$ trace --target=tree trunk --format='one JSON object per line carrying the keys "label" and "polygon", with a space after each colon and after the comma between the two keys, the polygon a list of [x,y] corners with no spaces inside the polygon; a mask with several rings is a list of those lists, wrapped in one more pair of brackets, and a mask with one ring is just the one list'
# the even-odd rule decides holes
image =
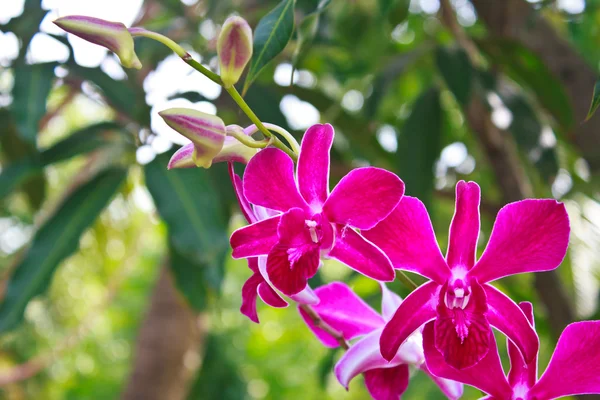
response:
{"label": "tree trunk", "polygon": [[163,266],[151,298],[148,312],[141,326],[137,341],[133,367],[126,387],[122,395],[122,400],[183,400],[186,396],[191,378],[197,365],[196,359],[203,337],[203,332],[199,324],[198,316],[190,309],[177,292],[167,265]]}

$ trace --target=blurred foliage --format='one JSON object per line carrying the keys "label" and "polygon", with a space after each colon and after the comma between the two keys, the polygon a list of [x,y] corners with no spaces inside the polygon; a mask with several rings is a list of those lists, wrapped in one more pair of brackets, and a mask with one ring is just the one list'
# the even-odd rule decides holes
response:
{"label": "blurred foliage", "polygon": [[[190,107],[216,107],[224,122],[246,126],[249,122],[223,91],[211,91],[209,83],[175,86],[172,57],[164,47],[151,41],[136,41],[136,49],[144,66],[140,71],[121,71],[111,54],[100,65],[78,65],[70,39],[52,33],[46,37],[67,47],[67,60],[40,61],[28,49],[44,18],[56,18],[56,10],[43,10],[40,0],[25,0],[23,13],[0,25],[0,39],[17,36],[20,51],[12,57],[0,46],[0,269],[3,279],[0,313],[0,375],[41,355],[50,357],[50,362],[31,378],[0,388],[0,395],[8,399],[117,399],[130,373],[137,332],[162,260],[169,255],[176,284],[188,304],[201,313],[210,330],[201,353],[203,360],[191,387],[189,399],[363,399],[367,395],[359,377],[346,392],[333,377],[332,366],[342,353],[323,348],[304,325],[293,306],[275,310],[259,304],[260,326],[239,313],[241,286],[251,273],[243,261],[229,259],[228,234],[242,224],[224,164],[205,170],[167,171],[170,137],[154,119],[169,100]],[[443,251],[454,207],[453,188],[458,179],[477,180],[483,192],[481,252],[488,238],[503,195],[477,138],[465,123],[464,108],[475,94],[483,96],[496,124],[507,130],[506,140],[513,140],[537,198],[554,196],[567,203],[573,229],[570,253],[558,272],[580,318],[600,318],[598,305],[600,210],[597,180],[569,140],[575,120],[564,88],[537,56],[517,43],[487,36],[469,1],[453,1],[460,21],[483,53],[485,69],[474,68],[437,16],[437,1],[403,0],[271,0],[267,1],[211,0],[202,1],[144,0],[138,23],[172,37],[199,55],[205,65],[215,68],[215,35],[224,19],[233,12],[244,16],[255,30],[255,53],[245,81],[247,102],[261,119],[291,130],[299,138],[309,122],[331,122],[337,130],[332,157],[332,185],[352,167],[369,164],[396,171],[407,184],[407,194],[421,196],[428,206]],[[570,15],[550,0],[534,5],[593,66],[599,64],[600,1],[588,0],[584,12]],[[542,369],[554,348],[545,308],[538,303],[530,274],[501,280],[496,285],[517,301],[533,301],[542,344],[540,362]],[[316,278],[323,282],[344,280],[378,310],[378,285],[329,260]],[[425,375],[417,372],[405,398],[439,399],[442,395]],[[192,82],[194,71],[184,65],[178,70]],[[397,281],[390,286],[404,297],[408,292]],[[464,398],[478,398],[479,392],[467,388]],[[590,112],[597,108],[600,97],[596,89]],[[162,76],[160,89],[150,84]]]}

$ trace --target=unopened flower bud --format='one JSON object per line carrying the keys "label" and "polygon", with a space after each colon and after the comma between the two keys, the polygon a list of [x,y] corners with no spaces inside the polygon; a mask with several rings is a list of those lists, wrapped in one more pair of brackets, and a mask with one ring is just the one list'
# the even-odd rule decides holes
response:
{"label": "unopened flower bud", "polygon": [[67,16],[55,20],[54,23],[62,29],[83,39],[90,42],[104,47],[117,54],[123,66],[127,68],[133,68],[140,69],[142,65],[135,52],[133,38],[123,23],[107,21],[93,17],[83,16]]}
{"label": "unopened flower bud", "polygon": [[194,145],[193,143],[189,143],[176,151],[171,158],[169,162],[167,167],[168,169],[181,168],[188,168],[197,167],[193,159]]}
{"label": "unopened flower bud", "polygon": [[169,126],[185,137],[192,141],[194,149],[192,156],[195,165],[199,167],[210,168],[213,158],[220,152],[223,147],[226,135],[225,125],[219,117],[201,112],[193,109],[181,108],[173,108],[159,112],[159,114]]}
{"label": "unopened flower bud", "polygon": [[220,67],[221,78],[225,87],[233,86],[239,79],[245,67],[252,57],[252,51],[253,47],[252,40],[252,30],[246,21],[242,17],[234,16],[227,19],[224,23],[217,42],[217,49]]}

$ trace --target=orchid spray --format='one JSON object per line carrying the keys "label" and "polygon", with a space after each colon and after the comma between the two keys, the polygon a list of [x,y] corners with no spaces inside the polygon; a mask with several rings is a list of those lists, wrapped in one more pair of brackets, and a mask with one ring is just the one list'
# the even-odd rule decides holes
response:
{"label": "orchid spray", "polygon": [[[254,53],[252,27],[241,17],[230,17],[223,25],[217,44],[220,75],[198,62],[179,44],[156,32],[90,17],[68,16],[54,21],[63,30],[117,53],[124,67],[142,68],[134,47],[134,38],[142,37],[158,41],[173,50],[183,61],[225,89],[253,124],[247,127],[228,125],[219,117],[191,109],[175,108],[159,112],[168,125],[191,142],[173,154],[167,168],[208,168],[218,162],[228,162],[231,181],[247,225],[234,231],[230,240],[233,258],[246,258],[251,275],[240,290],[241,312],[258,324],[257,297],[271,307],[281,308],[295,302],[305,323],[326,347],[341,347],[346,351],[333,368],[339,383],[347,389],[350,381],[362,373],[368,392],[377,400],[399,399],[417,369],[429,375],[448,399],[461,398],[464,384],[477,387],[495,399],[543,400],[574,394],[600,393],[599,321],[574,323],[565,329],[545,373],[538,380],[537,363],[539,344],[530,303],[518,304],[489,283],[510,275],[556,269],[564,258],[569,240],[569,220],[564,205],[554,200],[529,199],[509,204],[500,210],[484,253],[475,258],[480,229],[480,188],[476,183],[460,181],[456,186],[456,205],[445,258],[441,253],[426,208],[419,199],[404,195],[404,182],[392,172],[370,166],[352,169],[335,185],[330,185],[330,155],[335,137],[333,125],[321,124],[308,128],[299,145],[291,134],[277,125],[261,122],[235,87]],[[332,281],[313,290],[309,284],[327,259],[334,259],[381,285],[381,313],[376,312],[345,283]],[[511,368],[508,377],[502,370],[492,326],[507,336]],[[403,301],[383,283],[397,278],[412,291]],[[419,274],[429,280],[417,287],[403,271]],[[246,165],[242,177],[235,172],[233,162]]]}

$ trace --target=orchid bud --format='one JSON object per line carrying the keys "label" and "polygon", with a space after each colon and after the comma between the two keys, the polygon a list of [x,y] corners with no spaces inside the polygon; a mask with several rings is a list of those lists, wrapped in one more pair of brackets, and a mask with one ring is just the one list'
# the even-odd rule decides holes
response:
{"label": "orchid bud", "polygon": [[92,17],[84,16],[67,16],[55,20],[54,23],[62,29],[83,39],[90,42],[104,47],[117,54],[123,66],[127,68],[133,68],[140,69],[142,65],[135,52],[133,39],[126,26],[118,22],[112,22]]}
{"label": "orchid bud", "polygon": [[159,112],[159,114],[169,126],[185,137],[192,141],[194,149],[192,155],[192,159],[195,165],[199,167],[210,168],[213,158],[222,150],[225,139],[226,132],[224,123],[219,117],[201,112],[196,110],[184,108],[173,108]]}
{"label": "orchid bud", "polygon": [[251,58],[253,46],[252,41],[252,31],[249,25],[242,17],[234,16],[227,19],[223,25],[222,29],[217,42],[217,50],[219,59],[221,78],[225,87],[229,87],[235,84],[239,79],[245,67]]}
{"label": "orchid bud", "polygon": [[[221,162],[238,162],[247,164],[252,157],[258,152],[258,148],[252,148],[245,145],[234,137],[227,136],[224,141],[222,148],[218,154],[212,159],[212,163]],[[189,143],[181,148],[173,154],[168,164],[168,169],[179,168],[186,168],[197,167],[193,159],[194,143]],[[230,125],[225,128],[228,134],[233,131],[242,134],[246,134],[242,128],[236,125]]]}

